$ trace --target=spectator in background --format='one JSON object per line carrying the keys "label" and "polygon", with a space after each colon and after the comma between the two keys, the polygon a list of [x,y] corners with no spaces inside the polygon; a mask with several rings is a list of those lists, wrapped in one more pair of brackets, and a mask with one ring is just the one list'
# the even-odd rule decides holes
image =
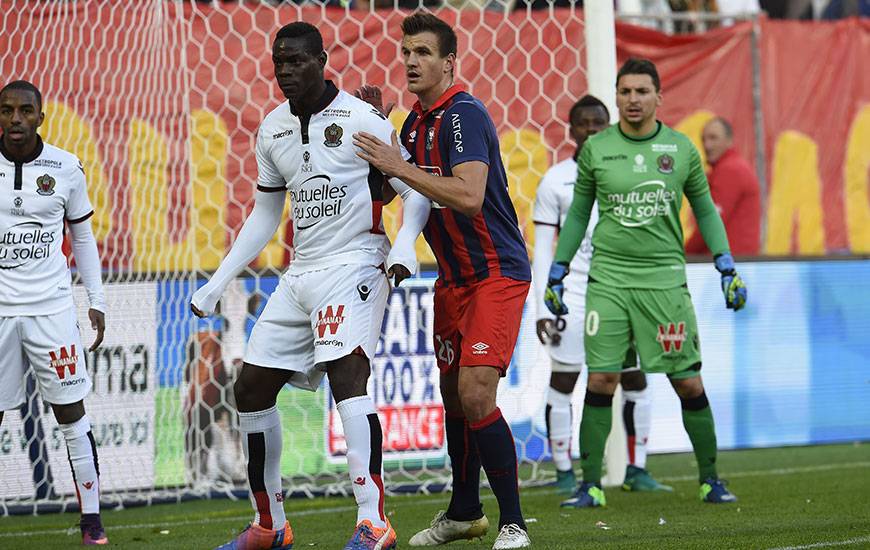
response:
{"label": "spectator in background", "polygon": [[822,19],[837,19],[849,17],[870,17],[870,0],[831,0],[822,13]]}
{"label": "spectator in background", "polygon": [[[669,0],[670,7],[673,13],[687,13],[690,15],[701,13],[709,13],[714,14],[718,13],[717,0]],[[717,21],[706,21],[699,18],[692,17],[688,20],[683,19],[674,21],[674,32],[679,33],[686,33],[703,32],[719,26]]]}
{"label": "spectator in background", "polygon": [[[702,133],[702,140],[708,163],[711,167],[708,179],[713,200],[724,223],[732,255],[758,255],[760,246],[760,193],[758,181],[750,165],[737,151],[733,145],[733,128],[724,118],[718,117],[706,123]],[[686,244],[686,254],[710,254],[699,231],[696,231]]]}

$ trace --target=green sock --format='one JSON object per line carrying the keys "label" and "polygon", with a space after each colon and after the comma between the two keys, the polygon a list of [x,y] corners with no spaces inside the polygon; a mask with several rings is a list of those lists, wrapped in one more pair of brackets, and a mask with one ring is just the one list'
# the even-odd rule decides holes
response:
{"label": "green sock", "polygon": [[606,441],[610,431],[612,422],[612,402],[613,396],[595,393],[587,389],[580,429],[581,466],[583,473],[583,480],[587,482],[600,483],[602,475],[602,466]]}
{"label": "green sock", "polygon": [[681,399],[683,424],[691,440],[699,470],[699,479],[702,483],[706,478],[717,478],[716,462],[717,446],[714,421],[711,409],[705,393],[695,398],[685,400]]}

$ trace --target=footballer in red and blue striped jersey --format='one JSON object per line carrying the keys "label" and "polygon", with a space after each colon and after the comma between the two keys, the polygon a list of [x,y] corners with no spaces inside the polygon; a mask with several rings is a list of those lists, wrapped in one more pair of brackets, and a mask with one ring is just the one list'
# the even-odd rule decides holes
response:
{"label": "footballer in red and blue striped jersey", "polygon": [[424,234],[437,259],[440,282],[447,286],[465,286],[492,277],[506,277],[521,281],[531,281],[530,265],[524,241],[518,225],[518,219],[508,192],[507,178],[500,155],[496,129],[484,105],[457,84],[446,90],[430,109],[423,111],[418,101],[404,123],[401,133],[401,140],[417,166],[439,176],[453,176],[453,167],[464,162],[479,161],[489,165],[484,200],[480,212],[470,218],[454,210],[434,204]]}

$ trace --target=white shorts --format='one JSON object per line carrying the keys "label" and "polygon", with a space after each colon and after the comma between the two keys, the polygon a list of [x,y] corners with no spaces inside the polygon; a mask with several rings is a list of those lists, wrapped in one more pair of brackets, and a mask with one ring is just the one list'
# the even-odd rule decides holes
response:
{"label": "white shorts", "polygon": [[62,405],[78,402],[89,394],[92,384],[86,368],[85,357],[87,350],[83,347],[74,307],[53,315],[33,316],[0,317],[0,348],[2,355],[0,362],[0,411],[16,408],[25,402],[25,378],[28,365],[33,369],[41,397],[47,403]]}
{"label": "white shorts", "polygon": [[561,337],[558,345],[548,345],[550,357],[555,362],[552,366],[553,372],[580,372],[585,362],[583,322],[585,315],[585,293],[566,291],[562,297],[569,311],[567,315],[556,318],[555,323]]}
{"label": "white shorts", "polygon": [[341,265],[295,275],[284,273],[253,329],[243,358],[246,363],[262,367],[295,371],[289,383],[315,392],[324,374],[318,365],[351,354],[359,347],[368,358],[374,357],[380,335],[382,322],[389,293],[388,279],[380,267],[358,265]]}

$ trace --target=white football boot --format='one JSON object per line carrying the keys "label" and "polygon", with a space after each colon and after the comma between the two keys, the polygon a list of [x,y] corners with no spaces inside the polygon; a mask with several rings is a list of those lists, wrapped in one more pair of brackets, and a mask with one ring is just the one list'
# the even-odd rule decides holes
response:
{"label": "white football boot", "polygon": [[[417,533],[409,541],[410,546],[436,546],[459,540],[469,540],[482,538],[488,532],[489,522],[485,515],[478,519],[469,521],[455,521],[446,517],[446,512],[442,510],[438,512],[428,528]],[[521,546],[504,546],[498,548],[521,548]]]}
{"label": "white football boot", "polygon": [[527,532],[516,524],[506,524],[500,531],[493,545],[493,550],[500,550],[524,548],[530,547],[531,543],[529,538]]}

